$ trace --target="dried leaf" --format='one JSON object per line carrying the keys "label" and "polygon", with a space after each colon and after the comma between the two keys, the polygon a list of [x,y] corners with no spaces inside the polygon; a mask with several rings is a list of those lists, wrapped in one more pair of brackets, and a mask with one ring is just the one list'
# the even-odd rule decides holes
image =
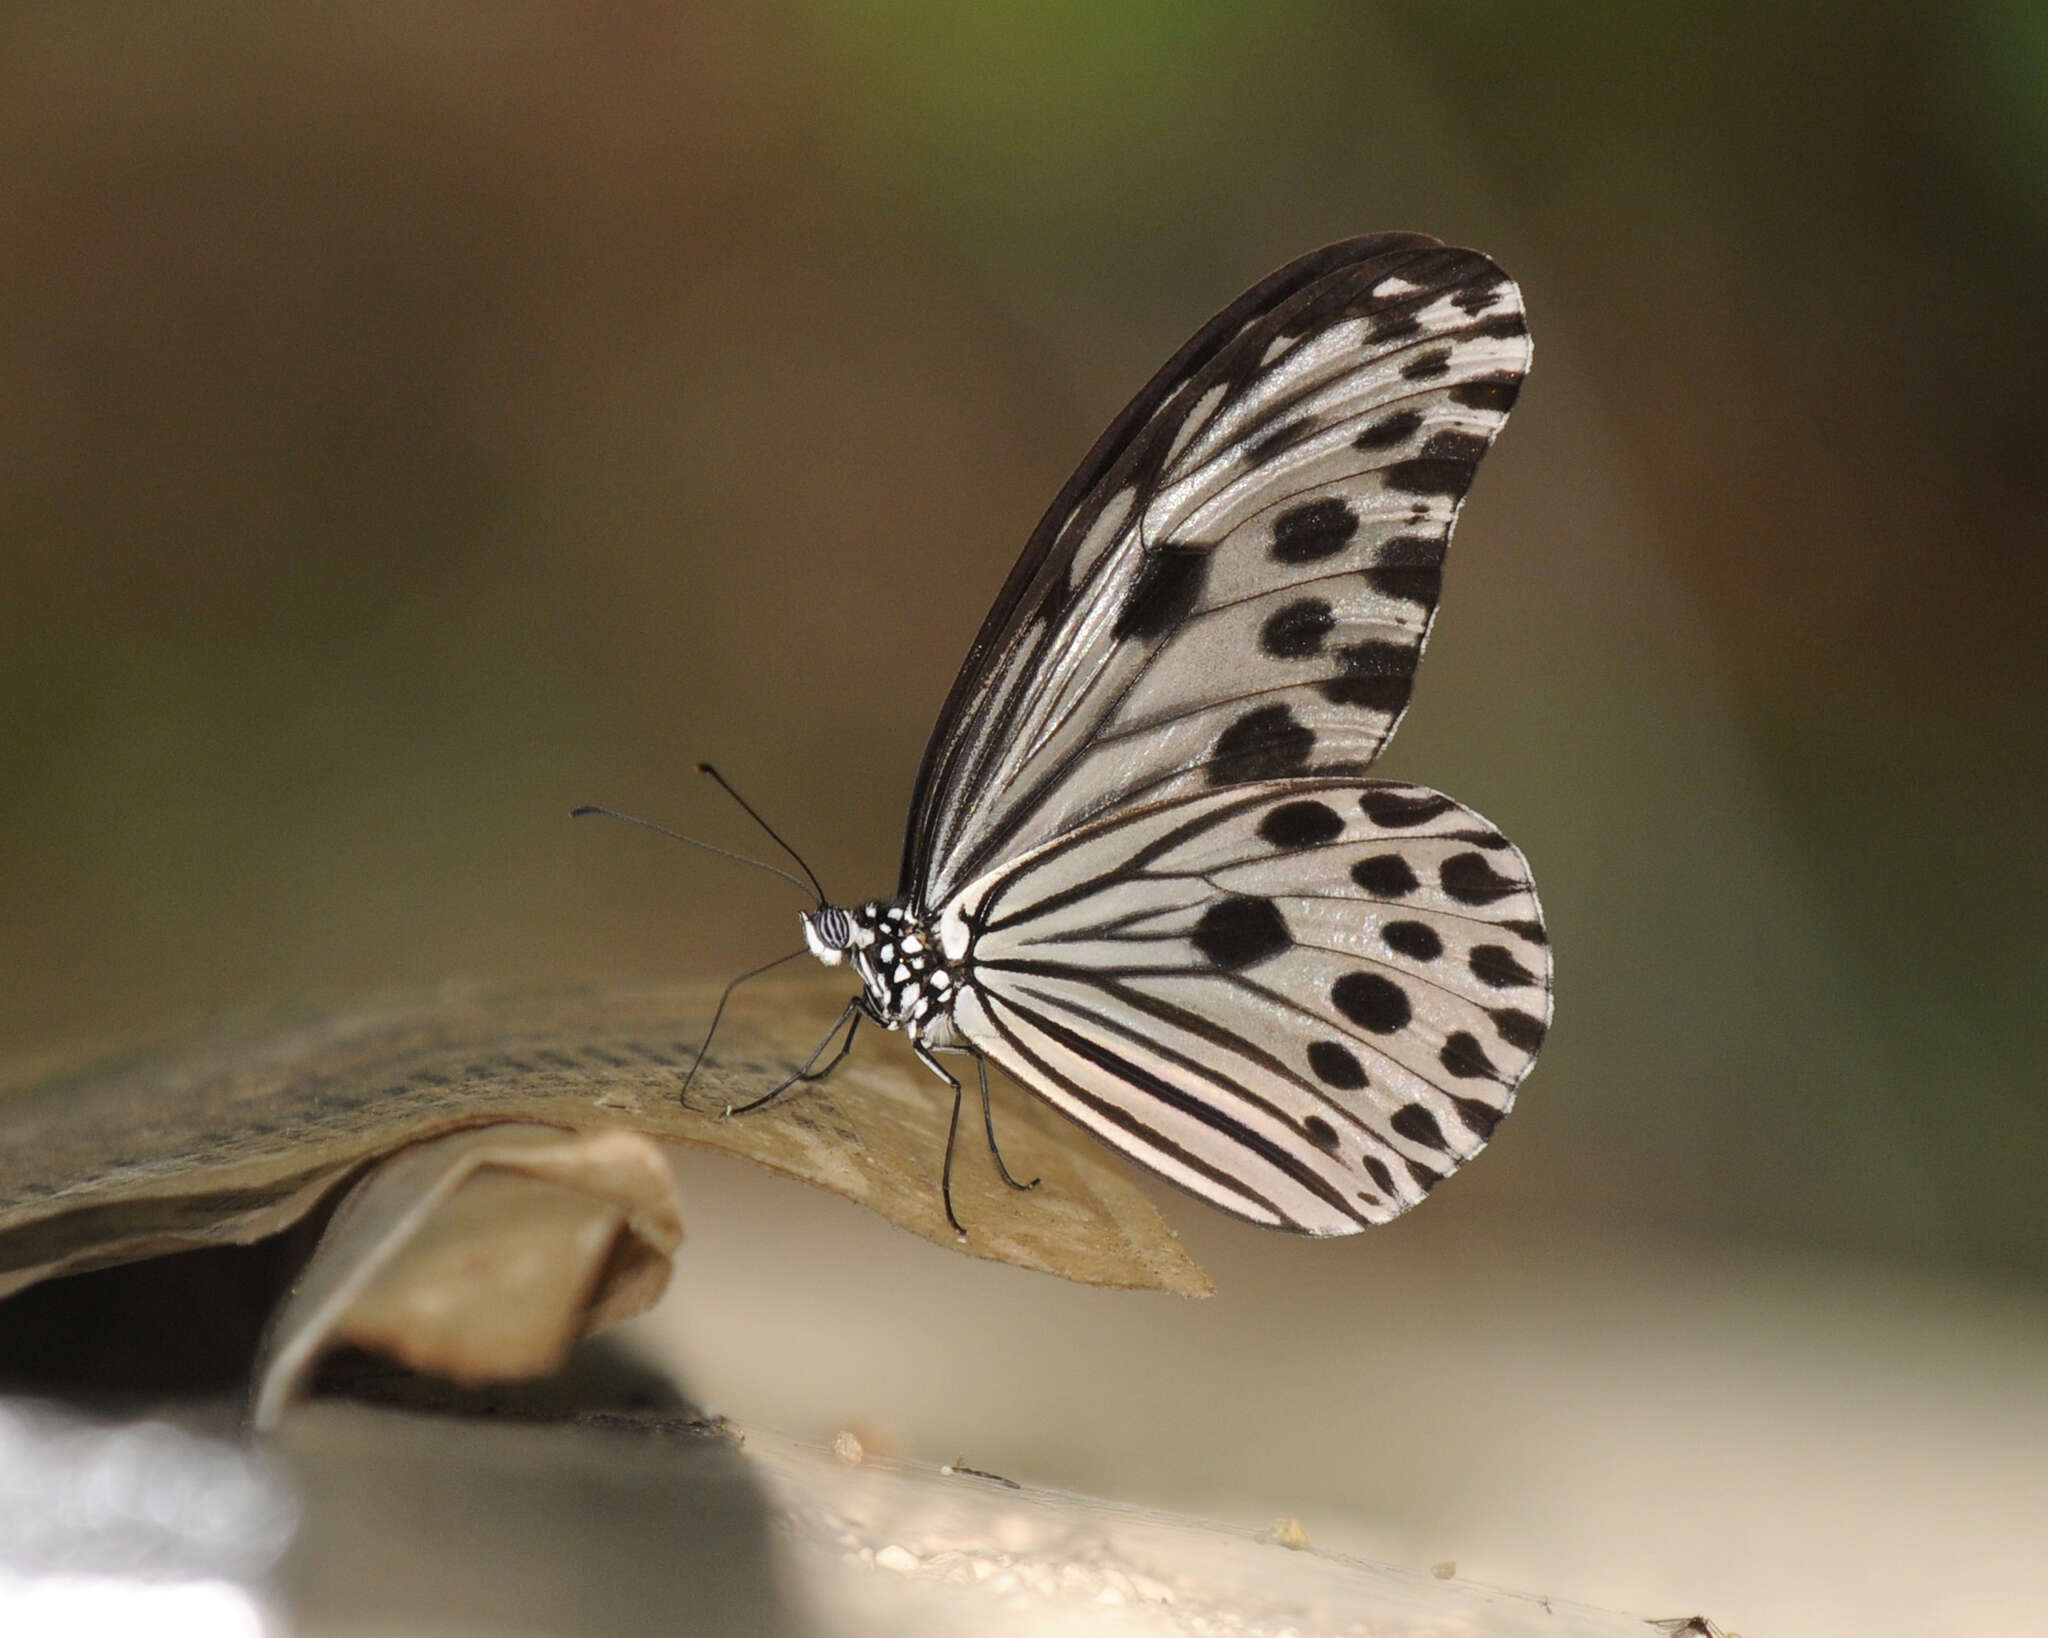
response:
{"label": "dried leaf", "polygon": [[[727,1151],[836,1192],[939,1244],[957,1243],[940,1207],[939,1174],[952,1095],[892,1042],[870,1031],[830,1078],[753,1115],[725,1117],[726,1105],[754,1098],[809,1054],[847,998],[845,980],[826,975],[756,986],[723,1024],[716,1050],[684,1102],[680,1091],[717,990],[697,983],[522,997],[451,988],[434,999],[367,1002],[289,1024],[211,1034],[159,1052],[0,1092],[0,1295],[46,1277],[196,1246],[249,1242],[282,1229],[363,1163],[431,1136],[492,1121],[529,1121],[571,1129],[613,1127]],[[999,1086],[996,1128],[1012,1172],[1045,1180],[1029,1195],[1005,1189],[967,1128],[953,1180],[969,1254],[1107,1286],[1207,1295],[1209,1283],[1111,1153],[1031,1098]]]}
{"label": "dried leaf", "polygon": [[655,1142],[617,1129],[570,1134],[553,1127],[506,1123],[472,1129],[413,1146],[378,1165],[342,1202],[273,1324],[256,1371],[254,1421],[269,1428],[322,1353],[347,1344],[378,1352],[413,1369],[466,1385],[534,1378],[557,1370],[575,1341],[650,1307],[663,1291],[682,1232],[672,1171]]}

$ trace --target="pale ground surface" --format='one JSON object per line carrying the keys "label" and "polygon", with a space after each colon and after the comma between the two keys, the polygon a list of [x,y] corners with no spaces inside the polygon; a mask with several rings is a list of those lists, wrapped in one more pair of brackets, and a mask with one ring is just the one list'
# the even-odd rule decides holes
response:
{"label": "pale ground surface", "polygon": [[986,1474],[863,1456],[849,1433],[837,1435],[831,1451],[758,1432],[748,1434],[743,1452],[779,1521],[773,1533],[799,1605],[830,1638],[1032,1638],[1051,1632],[1070,1638],[1584,1638],[1645,1638],[1641,1617],[1489,1589],[1456,1579],[1449,1564],[1431,1573],[1387,1569],[1318,1549],[1300,1529],[1251,1531],[1024,1486]]}
{"label": "pale ground surface", "polygon": [[1418,1572],[1452,1559],[1461,1578],[1653,1616],[1702,1612],[1749,1637],[1972,1634],[2027,1631],[2047,1607],[2048,1307],[2037,1295],[1853,1265],[1768,1261],[1740,1252],[1575,1237],[1528,1245],[1510,1221],[1433,1204],[1430,1211],[1347,1244],[1281,1241],[1171,1201],[1168,1208],[1220,1290],[1209,1302],[1095,1291],[950,1255],[841,1202],[727,1160],[684,1156],[686,1238],[670,1297],[638,1330],[705,1406],[757,1427],[824,1442],[842,1426],[907,1459],[968,1463],[1030,1482],[1257,1528],[1297,1515],[1316,1545]]}

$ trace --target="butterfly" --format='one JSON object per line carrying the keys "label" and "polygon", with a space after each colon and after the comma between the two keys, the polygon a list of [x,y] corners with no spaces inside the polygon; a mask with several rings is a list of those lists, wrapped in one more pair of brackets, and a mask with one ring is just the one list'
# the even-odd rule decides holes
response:
{"label": "butterfly", "polygon": [[863,1018],[900,1032],[955,1095],[942,1187],[948,1220],[962,1086],[936,1055],[972,1056],[997,1166],[988,1098],[988,1063],[1146,1169],[1240,1219],[1311,1235],[1350,1234],[1411,1208],[1491,1139],[1546,1035],[1552,1003],[1550,948],[1526,860],[1488,821],[1435,790],[1366,777],[1407,707],[1459,507],[1529,368],[1530,344],[1518,287],[1484,255],[1398,232],[1357,238],[1308,253],[1261,281],[1200,329],[1113,422],[1046,513],[991,609],[939,715],[916,780],[896,896],[802,912],[808,951],[859,976],[837,1057],[815,1069],[839,1027],[777,1093],[842,1061]]}

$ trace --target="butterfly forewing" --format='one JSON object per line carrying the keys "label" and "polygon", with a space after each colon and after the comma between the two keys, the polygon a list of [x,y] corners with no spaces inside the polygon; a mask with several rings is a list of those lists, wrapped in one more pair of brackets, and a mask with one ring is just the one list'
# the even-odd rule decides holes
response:
{"label": "butterfly forewing", "polygon": [[905,852],[904,894],[931,911],[991,867],[1131,805],[1191,797],[1244,781],[1364,772],[1398,722],[1435,608],[1445,547],[1474,469],[1509,409],[1530,356],[1518,290],[1487,258],[1412,235],[1387,235],[1329,248],[1283,269],[1205,327],[1117,421],[1041,525],[970,655],[925,757]]}
{"label": "butterfly forewing", "polygon": [[1372,781],[1317,779],[1251,783],[1120,812],[993,871],[966,889],[948,911],[955,943],[972,942],[975,973],[953,1019],[963,1035],[1021,1082],[1136,1160],[1226,1210],[1259,1223],[1317,1234],[1349,1233],[1402,1212],[1486,1143],[1532,1060],[1550,1020],[1550,954],[1525,861],[1486,821],[1432,790]]}

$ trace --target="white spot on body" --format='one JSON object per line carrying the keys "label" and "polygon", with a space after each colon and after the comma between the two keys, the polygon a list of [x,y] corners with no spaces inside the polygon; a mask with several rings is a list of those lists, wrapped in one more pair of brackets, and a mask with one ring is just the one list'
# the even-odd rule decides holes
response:
{"label": "white spot on body", "polygon": [[974,906],[978,907],[987,890],[985,885],[981,892],[963,895],[942,911],[936,931],[941,951],[949,962],[958,962],[965,958],[972,936],[967,917],[970,895]]}

